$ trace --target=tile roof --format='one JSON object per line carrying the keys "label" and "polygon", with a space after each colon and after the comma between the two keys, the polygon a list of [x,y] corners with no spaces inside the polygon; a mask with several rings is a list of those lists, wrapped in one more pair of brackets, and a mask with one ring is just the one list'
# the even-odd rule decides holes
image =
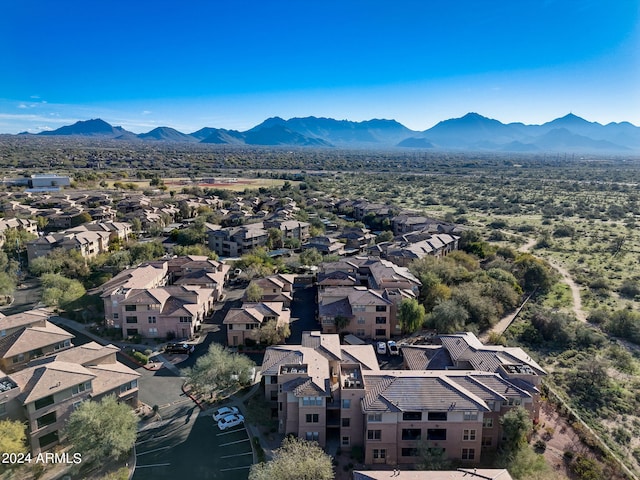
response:
{"label": "tile roof", "polygon": [[94,379],[95,375],[86,368],[78,364],[66,362],[59,362],[54,360],[48,363],[28,368],[15,373],[10,376],[20,388],[21,392],[19,396],[24,405],[34,401],[62,391],[70,388],[74,386]]}
{"label": "tile roof", "polygon": [[56,344],[76,337],[63,329],[47,321],[45,326],[24,327],[10,335],[0,340],[0,354],[3,358],[12,357],[21,354]]}
{"label": "tile roof", "polygon": [[363,375],[366,386],[370,383],[377,385],[370,392],[368,388],[362,403],[364,411],[461,411],[476,410],[489,411],[488,407],[484,400],[449,378],[445,372],[423,371],[408,371],[402,370],[370,372],[364,370]]}

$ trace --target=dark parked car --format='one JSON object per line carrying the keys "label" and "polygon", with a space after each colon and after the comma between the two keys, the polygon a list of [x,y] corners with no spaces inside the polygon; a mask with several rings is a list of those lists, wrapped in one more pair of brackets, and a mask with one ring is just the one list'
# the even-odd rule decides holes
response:
{"label": "dark parked car", "polygon": [[193,345],[185,343],[169,343],[165,348],[165,353],[178,354],[189,354],[193,352],[195,347]]}

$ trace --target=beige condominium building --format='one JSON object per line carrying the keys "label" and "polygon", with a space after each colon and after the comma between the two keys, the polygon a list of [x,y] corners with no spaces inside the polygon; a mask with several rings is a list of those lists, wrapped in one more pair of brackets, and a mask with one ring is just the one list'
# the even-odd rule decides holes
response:
{"label": "beige condominium building", "polygon": [[546,373],[520,348],[485,346],[470,332],[439,337],[439,345],[408,347],[404,368],[400,370],[380,370],[372,345],[340,345],[338,335],[315,332],[304,332],[301,346],[275,346],[267,349],[262,367],[265,394],[272,407],[272,415],[278,419],[279,432],[317,441],[324,447],[331,445],[347,451],[357,446],[363,450],[366,464],[415,464],[420,446],[436,449],[448,458],[471,464],[479,463],[484,453],[496,450],[502,440],[499,418],[511,409],[520,406],[528,410],[532,418],[537,418],[540,380]]}

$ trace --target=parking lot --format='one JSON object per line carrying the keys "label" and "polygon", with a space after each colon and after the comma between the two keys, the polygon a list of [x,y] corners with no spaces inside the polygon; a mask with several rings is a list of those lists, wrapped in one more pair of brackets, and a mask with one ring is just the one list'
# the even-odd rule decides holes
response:
{"label": "parking lot", "polygon": [[251,441],[244,426],[234,427],[224,431],[220,430],[210,414],[201,413],[196,418],[182,417],[159,423],[158,427],[145,430],[139,433],[136,449],[137,464],[133,480],[190,478],[205,479],[246,480],[253,460]]}

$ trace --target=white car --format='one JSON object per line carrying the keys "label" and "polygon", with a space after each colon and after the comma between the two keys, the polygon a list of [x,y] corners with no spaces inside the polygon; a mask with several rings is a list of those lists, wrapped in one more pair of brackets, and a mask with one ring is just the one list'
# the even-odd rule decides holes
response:
{"label": "white car", "polygon": [[387,351],[387,347],[385,342],[383,341],[381,341],[377,343],[377,353],[381,355],[386,355]]}
{"label": "white car", "polygon": [[225,430],[232,427],[243,424],[244,422],[244,416],[240,414],[233,415],[229,415],[224,417],[218,421],[218,426],[221,430]]}
{"label": "white car", "polygon": [[389,354],[390,355],[399,355],[399,348],[395,341],[391,340],[387,342],[387,346]]}
{"label": "white car", "polygon": [[222,407],[215,412],[214,411],[213,418],[216,422],[227,416],[239,414],[239,409],[236,407]]}

